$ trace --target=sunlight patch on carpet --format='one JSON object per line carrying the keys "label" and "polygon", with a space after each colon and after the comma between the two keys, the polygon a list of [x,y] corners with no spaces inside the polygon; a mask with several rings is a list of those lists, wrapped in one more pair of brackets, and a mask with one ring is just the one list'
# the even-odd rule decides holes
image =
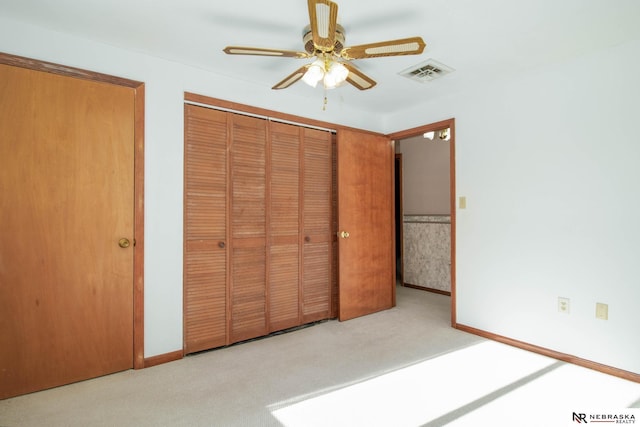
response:
{"label": "sunlight patch on carpet", "polygon": [[272,413],[284,427],[307,426],[399,426],[416,427],[455,412],[459,408],[474,402],[523,378],[556,364],[556,360],[517,349],[495,342],[489,341],[478,344],[359,382],[330,391],[290,404],[283,403],[272,405]]}

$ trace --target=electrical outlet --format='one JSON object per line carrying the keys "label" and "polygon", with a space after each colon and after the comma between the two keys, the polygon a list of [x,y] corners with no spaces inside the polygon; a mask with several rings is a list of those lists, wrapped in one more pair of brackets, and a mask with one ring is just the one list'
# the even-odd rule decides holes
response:
{"label": "electrical outlet", "polygon": [[596,303],[596,318],[604,320],[608,320],[608,305],[603,303]]}
{"label": "electrical outlet", "polygon": [[558,311],[562,313],[569,314],[570,310],[570,300],[569,298],[559,297],[558,300]]}

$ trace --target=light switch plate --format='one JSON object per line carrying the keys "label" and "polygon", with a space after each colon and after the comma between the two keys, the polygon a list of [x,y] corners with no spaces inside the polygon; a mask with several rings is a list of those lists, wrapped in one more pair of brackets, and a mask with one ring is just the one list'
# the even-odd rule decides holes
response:
{"label": "light switch plate", "polygon": [[466,197],[464,196],[460,196],[459,199],[459,208],[462,209],[466,209]]}
{"label": "light switch plate", "polygon": [[608,320],[608,305],[603,303],[596,303],[596,318],[604,320]]}

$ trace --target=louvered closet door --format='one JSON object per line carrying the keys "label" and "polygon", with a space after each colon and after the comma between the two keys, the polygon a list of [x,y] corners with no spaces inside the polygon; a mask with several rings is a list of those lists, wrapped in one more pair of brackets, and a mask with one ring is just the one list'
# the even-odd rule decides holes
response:
{"label": "louvered closet door", "polygon": [[332,274],[332,137],[330,132],[304,128],[304,134],[303,173],[304,177],[303,192],[303,260],[302,301],[303,323],[330,318]]}
{"label": "louvered closet door", "polygon": [[269,267],[269,331],[281,330],[301,324],[300,311],[300,175],[300,143],[302,131],[300,127],[279,123],[271,123],[270,142],[270,176]]}
{"label": "louvered closet door", "polygon": [[185,213],[184,296],[184,349],[186,354],[225,345],[227,341],[227,322],[226,301],[227,297],[226,248],[227,176],[227,113],[186,104],[185,109]]}
{"label": "louvered closet door", "polygon": [[267,265],[266,244],[267,224],[266,207],[267,181],[266,177],[267,169],[266,158],[267,120],[233,114],[228,115],[231,122],[230,155],[231,178],[229,184],[231,188],[231,208],[230,225],[231,229],[230,256],[231,271],[230,282],[230,321],[231,343],[267,334],[266,270]]}
{"label": "louvered closet door", "polygon": [[332,266],[332,243],[335,225],[333,218],[332,135],[328,132],[200,107],[187,105],[185,109],[185,353],[191,353],[265,335],[272,332],[331,317],[331,291],[336,282]]}

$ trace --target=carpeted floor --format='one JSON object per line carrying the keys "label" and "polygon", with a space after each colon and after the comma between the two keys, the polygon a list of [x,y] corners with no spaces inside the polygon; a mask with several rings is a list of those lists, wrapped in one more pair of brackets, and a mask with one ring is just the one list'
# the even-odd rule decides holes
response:
{"label": "carpeted floor", "polygon": [[490,341],[452,329],[450,325],[450,297],[402,287],[398,287],[396,308],[345,322],[329,321],[288,333],[187,357],[182,360],[138,371],[128,371],[24,396],[0,401],[0,427],[32,426],[316,426],[383,427],[460,425],[477,426],[553,426],[574,425],[572,414],[640,407],[640,384],[634,383]]}

